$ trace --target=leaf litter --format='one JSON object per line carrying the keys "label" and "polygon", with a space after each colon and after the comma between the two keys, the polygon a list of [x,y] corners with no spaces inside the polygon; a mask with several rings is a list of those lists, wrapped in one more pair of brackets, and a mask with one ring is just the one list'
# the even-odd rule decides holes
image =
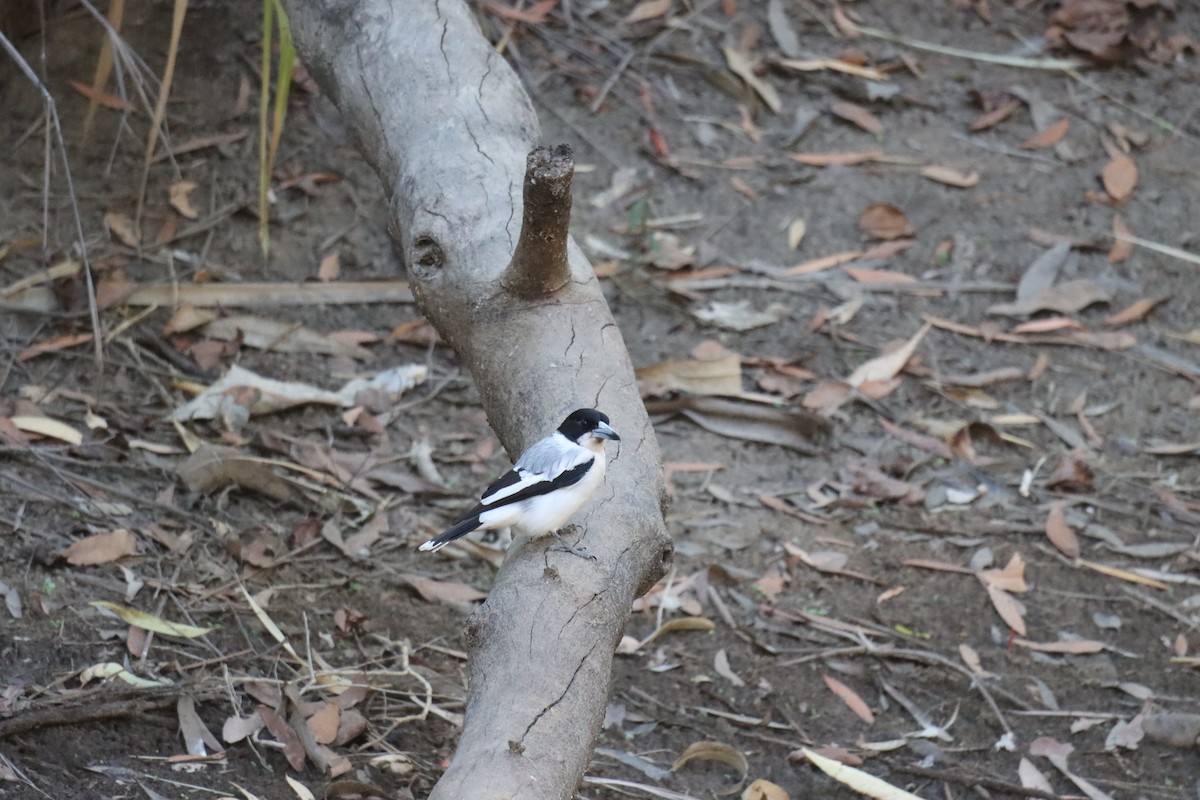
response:
{"label": "leaf litter", "polygon": [[[1089,587],[1098,587],[1103,580],[1135,583],[1158,592],[1167,585],[1165,577],[1188,577],[1189,551],[1183,543],[1184,550],[1149,549],[1149,545],[1180,544],[1151,541],[1125,546],[1123,550],[1113,544],[1103,548],[1104,560],[1114,564],[1100,563],[1100,549],[1088,531],[1094,526],[1080,521],[1073,509],[1084,508],[1112,525],[1122,526],[1112,519],[1124,520],[1119,504],[1125,499],[1094,498],[1089,494],[1108,486],[1114,476],[1110,459],[1114,451],[1100,448],[1117,447],[1121,452],[1136,452],[1144,464],[1162,458],[1162,463],[1188,458],[1195,439],[1177,430],[1125,438],[1123,411],[1109,412],[1120,416],[1090,415],[1084,408],[1055,408],[1056,392],[1046,388],[1045,380],[1066,376],[1074,362],[1055,349],[1061,345],[1089,348],[1086,358],[1105,359],[1109,350],[1128,349],[1148,335],[1143,323],[1176,310],[1169,305],[1157,313],[1148,293],[1144,298],[1131,294],[1130,287],[1109,280],[1095,280],[1093,294],[1109,292],[1103,301],[1123,310],[1104,316],[1086,305],[1075,309],[1061,290],[1078,288],[1067,281],[1079,278],[1069,259],[1078,256],[1078,264],[1090,270],[1095,267],[1094,254],[1104,235],[1094,230],[1069,231],[1074,246],[1069,245],[1050,282],[1036,290],[1015,288],[1019,312],[1011,323],[985,319],[979,305],[968,302],[968,294],[953,293],[954,303],[901,308],[904,317],[887,329],[870,323],[891,308],[887,302],[894,295],[859,293],[854,298],[840,295],[830,303],[830,313],[810,334],[824,338],[822,347],[837,350],[837,359],[821,358],[809,363],[796,351],[810,349],[807,341],[786,340],[791,325],[809,320],[808,309],[794,313],[799,306],[771,309],[777,295],[722,295],[712,303],[698,308],[716,309],[725,320],[736,320],[738,311],[767,312],[772,317],[756,327],[721,326],[717,319],[711,320],[721,328],[715,332],[731,349],[715,360],[694,355],[686,357],[687,347],[663,349],[642,363],[651,364],[639,377],[648,397],[662,397],[667,405],[658,407],[664,419],[668,414],[681,415],[694,422],[700,417],[708,421],[708,429],[739,442],[755,442],[737,447],[763,461],[776,452],[773,448],[781,441],[792,442],[800,450],[811,446],[816,432],[823,444],[815,450],[820,458],[839,462],[816,469],[824,474],[812,474],[803,462],[787,457],[787,478],[763,484],[739,486],[740,478],[733,477],[727,486],[714,486],[712,476],[722,461],[733,476],[741,474],[738,462],[724,457],[735,452],[738,459],[743,451],[724,451],[710,459],[673,460],[676,465],[694,465],[675,469],[682,516],[695,512],[698,496],[705,504],[724,510],[715,514],[707,508],[708,518],[734,527],[745,527],[747,518],[769,520],[755,541],[763,540],[764,556],[776,559],[766,569],[746,570],[746,561],[729,558],[728,548],[702,551],[710,563],[702,575],[695,574],[667,589],[677,590],[676,594],[657,589],[647,598],[646,608],[668,615],[686,611],[712,615],[663,619],[638,629],[651,632],[649,640],[637,640],[631,656],[639,665],[654,663],[656,668],[673,667],[655,675],[691,669],[689,660],[671,649],[674,639],[689,638],[691,645],[708,657],[695,669],[698,686],[700,673],[714,671],[723,686],[739,692],[756,691],[757,663],[745,656],[760,644],[776,650],[780,641],[798,642],[816,657],[818,673],[837,662],[832,639],[843,635],[845,647],[861,647],[860,641],[877,642],[903,637],[905,644],[931,656],[944,643],[924,644],[918,634],[925,628],[935,628],[933,613],[905,605],[915,597],[930,596],[930,589],[910,580],[913,570],[906,569],[904,593],[891,595],[883,608],[900,609],[896,618],[849,619],[845,595],[838,592],[844,581],[857,579],[844,569],[847,553],[893,552],[892,547],[933,549],[975,546],[962,543],[1003,533],[1006,537],[1031,537],[1019,541],[1023,550],[1026,544],[1038,548],[1039,557],[1031,557],[1029,568],[1036,579],[1025,585],[1023,568],[964,567],[965,574],[975,575],[994,601],[1001,622],[1008,622],[1006,615],[1023,622],[1030,638],[998,635],[996,621],[983,615],[961,615],[985,633],[970,640],[977,648],[972,671],[982,670],[979,653],[983,652],[989,666],[999,670],[1006,657],[1025,657],[1027,650],[1062,659],[1095,651],[1095,639],[1054,639],[1058,632],[1042,623],[1056,597],[1045,592],[1066,567],[1057,554],[1073,560],[1078,572],[1094,573]],[[299,503],[324,516],[334,509],[353,518],[317,526],[317,534],[267,525],[276,529],[253,534],[254,543],[273,539],[279,542],[279,553],[254,560],[243,557],[248,548],[223,539],[230,552],[242,552],[234,566],[246,580],[262,580],[262,569],[275,569],[292,559],[312,559],[320,551],[320,560],[355,560],[389,545],[392,528],[405,531],[432,524],[418,513],[401,513],[383,534],[377,525],[368,529],[370,518],[388,522],[385,508],[393,499],[378,481],[367,477],[387,468],[365,460],[356,465],[344,457],[349,449],[342,435],[358,437],[386,458],[380,437],[399,435],[385,425],[371,427],[372,409],[385,408],[365,397],[348,407],[346,419],[362,420],[340,430],[322,462],[317,454],[307,453],[302,457],[298,449],[289,449],[278,437],[295,435],[289,419],[258,420],[244,427],[229,426],[217,415],[218,425],[206,426],[203,422],[180,421],[177,429],[156,430],[154,424],[138,423],[128,413],[114,414],[112,409],[97,408],[112,430],[124,435],[131,431],[187,443],[192,450],[199,437],[217,436],[234,443],[221,458],[260,464],[271,470],[313,481],[314,485],[290,484],[299,493],[281,501]],[[281,686],[269,697],[259,689],[240,689],[242,699],[254,697],[247,706],[249,714],[235,719],[247,720],[239,731],[235,723],[228,723],[232,734],[244,739],[251,731],[270,729],[294,768],[302,768],[307,762],[331,773],[335,760],[314,744],[328,747],[338,741],[336,724],[345,712],[335,698],[349,691],[348,684],[377,699],[389,690],[380,687],[395,679],[381,666],[392,654],[400,656],[401,670],[412,691],[408,695],[390,694],[388,701],[404,703],[411,714],[428,719],[432,715],[453,724],[461,719],[454,710],[437,705],[418,678],[425,679],[432,672],[424,667],[406,673],[408,644],[391,640],[383,650],[370,650],[370,658],[378,658],[381,670],[375,681],[366,673],[332,671],[305,653],[294,633],[269,621],[268,600],[255,601],[259,610],[252,611],[272,639],[284,650],[285,682],[290,684],[293,698]],[[953,271],[950,263],[963,248],[960,240],[955,247],[940,251],[948,261],[926,263],[933,243],[919,242],[906,254],[894,253],[881,259],[883,263],[855,263],[871,259],[853,240],[854,214],[805,208],[803,236],[800,234],[794,209],[772,231],[787,230],[778,245],[792,249],[805,247],[805,257],[814,256],[790,269],[789,279],[835,276],[847,285],[847,275],[860,284],[906,283],[919,290],[943,280],[960,282],[977,276]],[[921,63],[909,56],[911,66],[905,66],[905,59],[858,48],[865,39],[845,40],[838,45],[848,45],[840,58],[799,60],[809,54],[796,51],[796,47],[809,47],[809,31],[799,40],[786,44],[789,29],[802,12],[774,3],[776,9],[767,22],[780,48],[795,63],[787,64],[769,54],[770,47],[747,33],[734,47],[714,51],[717,64],[724,53],[727,66],[742,84],[743,99],[747,87],[755,96],[744,109],[760,101],[770,107],[770,90],[782,99],[781,111],[792,101],[787,70],[821,70],[876,80],[923,80],[922,74],[932,74],[933,63]],[[820,148],[815,143],[813,153],[791,154],[789,161],[798,169],[807,164],[840,170],[844,165],[862,164],[862,169],[900,169],[963,191],[955,196],[976,197],[982,160],[964,158],[958,153],[945,159],[955,167],[907,159],[903,155],[887,156],[881,151],[816,152]],[[227,337],[223,341],[233,346],[213,349],[212,367],[223,374],[230,359],[237,357],[242,347],[262,347],[267,358],[287,351],[287,333],[294,324],[284,320],[260,319],[249,327],[261,326],[258,336],[230,321],[201,332],[201,326],[218,321],[215,315],[195,325],[192,320],[182,323],[176,332],[196,331],[195,335]],[[1134,214],[1151,179],[1148,163],[1145,175],[1130,170],[1119,154],[1109,151],[1107,166],[1097,159],[1079,165],[1104,192],[1092,202],[1124,203],[1122,214]],[[808,742],[811,731],[801,732],[781,721],[790,709],[773,709],[756,714],[738,713],[749,709],[752,703],[774,703],[779,695],[762,685],[757,690],[765,693],[752,701],[749,694],[729,695],[730,707],[721,711],[748,727],[733,729],[738,752],[754,752],[749,766],[741,772],[743,784],[759,771],[759,753],[743,746],[742,733],[748,737],[766,731],[769,725],[783,726],[789,736]],[[180,295],[198,302],[199,307],[321,302],[319,293],[307,288],[294,291],[286,285],[266,286],[261,303],[251,299],[256,292],[238,285],[179,284]],[[141,525],[129,525],[135,549],[102,551],[90,568],[137,569],[138,548],[158,548],[172,537],[183,539],[198,531],[196,520],[165,520],[166,528],[151,536],[150,528]],[[902,500],[944,485],[987,489],[974,496],[986,503],[996,496],[996,504],[983,506],[987,511],[970,510],[939,528],[948,513],[945,505],[930,506],[916,523]],[[414,592],[402,592],[416,602],[473,604],[482,595],[474,580],[458,581],[453,573],[435,578],[408,572],[402,582],[414,577],[430,596],[424,596],[411,582]],[[692,250],[679,242],[657,237],[656,255],[649,263],[656,269],[669,270],[674,276],[712,267],[711,255],[701,245]],[[969,126],[977,132],[995,128],[991,135],[1004,136],[1011,147],[1019,143],[1016,121],[1005,122],[1021,110],[1023,102],[1004,91],[983,107],[988,117],[981,125],[978,119]],[[671,3],[630,3],[618,10],[627,25],[662,31],[683,21]],[[86,424],[83,405],[63,406],[64,400],[46,402],[47,411],[77,433],[68,439],[58,439],[70,448],[92,447],[100,429]],[[540,27],[557,35],[561,19],[552,2],[523,9],[495,6],[489,10],[510,24]],[[368,360],[368,354],[379,356],[371,341],[322,334],[298,351]],[[1048,135],[1039,152],[1034,149],[1025,155],[1062,159],[1059,144],[1079,148],[1084,135],[1081,126],[1061,126],[1066,120],[1059,110],[1050,121],[1040,120],[1035,124],[1039,136],[1056,125],[1064,128],[1061,134]],[[215,560],[205,567],[210,575],[225,575],[221,580],[197,579],[197,586],[177,584],[170,587],[185,597],[198,597],[201,591],[218,602],[232,596],[230,567]],[[899,216],[886,211],[877,225],[860,227],[860,232],[872,240],[903,242],[916,233],[905,214],[893,205]],[[855,406],[838,403],[816,404],[818,412],[812,419],[795,415],[794,399],[820,381],[843,399],[854,398]],[[473,473],[486,472],[490,465],[484,457],[473,456],[451,436],[439,444],[438,463],[446,470],[447,462],[462,465]],[[772,370],[777,377],[783,364],[796,371],[790,393],[775,391],[772,405],[744,388],[760,385],[761,375]],[[813,748],[812,753],[836,752],[847,761],[871,761],[889,752],[887,742],[857,742],[854,746]],[[307,270],[329,285],[329,299],[364,297],[339,284],[341,269],[323,259],[319,268],[315,255]],[[1128,227],[1115,214],[1112,221],[1113,241],[1127,245],[1109,252],[1110,263],[1120,264],[1147,254],[1135,250]],[[790,613],[801,607],[807,616],[795,614],[805,632],[793,640],[776,631],[760,627],[785,618],[755,606],[765,600],[769,607]],[[861,35],[864,28],[859,18],[868,13],[855,7],[836,8],[825,22],[847,35]],[[394,469],[390,484],[401,496],[429,492],[437,484],[426,480],[423,490],[415,482],[404,458]],[[745,141],[752,141],[751,132],[758,127],[763,142],[770,142],[771,124],[761,117],[763,109],[742,112],[741,123],[734,112],[729,123],[745,132]],[[110,286],[128,294],[134,303],[172,302],[172,287]],[[338,635],[361,636],[371,631],[372,619],[342,607]],[[1006,281],[1020,268],[993,253],[976,262],[967,257],[965,262],[979,270],[978,275],[992,269]],[[115,215],[111,228],[113,237],[124,244],[143,241],[130,216],[122,219],[120,207],[111,210]],[[236,481],[179,486],[178,491],[213,492],[215,498],[231,498],[236,504],[247,500],[227,491]],[[1060,441],[1071,440],[1105,454],[1104,461],[1062,455]],[[1147,534],[1152,539],[1170,529],[1170,518],[1146,510],[1135,517],[1139,523],[1150,520]],[[189,753],[204,739],[187,710],[178,710]],[[831,242],[824,230],[828,214],[842,213],[848,234],[841,242]],[[1158,508],[1172,508],[1172,514],[1196,513],[1194,501],[1186,488],[1179,488],[1174,507],[1162,499]],[[871,102],[849,93],[858,108],[867,114],[840,108],[874,127],[873,136],[884,132],[878,117],[856,102]],[[821,549],[832,545],[813,545],[812,537],[829,532],[853,541],[849,549]],[[1129,148],[1122,155],[1140,162],[1147,157],[1133,153],[1137,136],[1112,133],[1112,122],[1107,127],[1120,146]],[[746,788],[752,797],[776,798],[779,787],[761,779]],[[1130,559],[1177,559],[1173,564],[1153,564],[1157,577],[1129,566]],[[88,678],[101,681],[105,673],[121,680],[138,677],[129,668],[97,669]],[[59,359],[69,346],[57,344],[71,340],[46,338],[57,346],[38,355],[45,359]],[[770,195],[749,175],[740,184],[764,202]],[[1006,424],[1022,425],[1023,445],[1001,437]],[[250,397],[228,396],[225,415],[232,420],[230,404],[248,409],[254,408]],[[819,569],[823,595],[805,593],[813,578],[804,568]],[[1022,503],[1008,497],[1025,474],[1031,475]],[[865,413],[880,421],[884,436],[878,426],[864,435],[858,414]],[[21,441],[30,451],[49,452],[53,445],[45,439]],[[767,498],[752,512],[760,517],[741,517],[748,498]],[[319,371],[304,376],[317,392],[328,391]],[[871,656],[881,670],[888,671],[891,657],[879,651]],[[304,681],[311,674],[333,679],[315,690]],[[1098,323],[1109,328],[1128,327],[1119,337],[1092,330]],[[676,536],[681,551],[696,543],[690,537],[696,528],[687,528],[689,536]],[[644,704],[637,713],[645,714],[641,725],[654,725],[656,715]],[[718,263],[728,276],[746,272],[745,266]],[[818,726],[814,742],[831,741],[835,735]],[[932,328],[971,338],[970,342],[958,342],[944,333],[929,335]],[[910,541],[892,523],[909,519]],[[715,539],[731,544],[737,531],[723,530]],[[10,415],[7,408],[0,408],[0,420],[27,419],[29,415]],[[1003,531],[991,526],[991,515],[1001,516],[1008,526]],[[170,384],[169,391],[200,387],[187,381]],[[332,494],[333,505],[313,505],[313,498]],[[713,13],[736,13],[737,3],[725,3]],[[873,346],[899,336],[899,349]],[[389,338],[388,345],[405,342],[406,329]],[[920,314],[928,313],[930,318],[915,337],[910,334],[921,322]],[[353,495],[358,502],[343,504],[338,491]],[[831,109],[835,104],[848,104],[838,96],[820,106]],[[981,392],[955,392],[947,387],[980,390],[987,387],[990,397]],[[89,525],[87,533],[112,530],[116,527]],[[1102,443],[1097,443],[1084,426],[1091,423]],[[319,700],[295,693],[312,691],[323,693]],[[888,722],[893,707],[885,707],[878,716]],[[734,405],[709,404],[707,394]],[[843,446],[853,449],[856,462],[844,457]],[[1114,741],[1130,742],[1135,736],[1123,732]],[[1004,647],[1020,648],[1025,655],[1006,654]],[[68,334],[82,337],[77,344],[92,342],[90,334]],[[761,407],[769,412],[760,419],[750,409]],[[180,189],[180,198],[204,194]],[[857,389],[850,391],[851,381],[841,381],[840,377],[855,378]],[[708,649],[708,641],[720,637],[720,646]],[[262,375],[280,374],[271,371],[269,363],[260,370]],[[776,348],[767,337],[777,336],[783,341]],[[994,366],[997,363],[1025,365],[1003,369]],[[72,539],[83,535],[84,527],[71,531]],[[268,447],[268,457],[249,448]],[[1024,783],[1027,759],[1022,759],[1021,781]],[[433,343],[432,335],[419,341],[422,346]],[[187,205],[173,210],[185,218]],[[229,439],[232,434],[246,435],[245,441]],[[403,298],[406,287],[391,286]],[[676,432],[685,427],[674,423],[667,429]],[[1030,367],[1036,353],[1042,366]],[[358,533],[367,533],[358,543],[351,542]],[[1064,169],[1074,169],[1071,161],[1063,159]],[[774,551],[764,545],[777,537]],[[130,452],[152,453],[130,445]],[[940,695],[944,700],[958,702],[953,695]],[[977,348],[964,355],[961,345]],[[147,228],[146,240],[154,237],[153,228]],[[994,448],[1007,447],[998,459]],[[731,674],[747,685],[742,687],[729,677]],[[304,468],[281,467],[285,461]],[[889,129],[898,121],[886,116]],[[704,435],[695,429],[684,437]],[[993,181],[993,168],[989,167],[988,183]],[[1058,287],[1060,296],[1045,293]],[[249,695],[250,690],[263,695],[263,699]],[[1029,160],[1030,165],[1044,165],[1043,161]],[[822,289],[836,286],[823,280]],[[1013,228],[1019,238],[1025,228]],[[888,131],[889,139],[898,138],[894,131]],[[354,641],[359,647],[369,636]],[[1043,668],[1050,662],[1032,661]],[[1030,397],[1035,387],[1042,395]],[[1130,267],[1145,268],[1134,260]],[[968,202],[994,202],[995,198]],[[39,603],[51,602],[43,594]],[[1047,312],[1061,316],[1046,319]],[[876,518],[859,518],[859,512]],[[733,638],[735,631],[747,638]],[[413,402],[410,394],[401,402]],[[261,716],[254,704],[262,704]],[[378,329],[387,331],[394,322]],[[623,90],[619,79],[615,91]],[[818,524],[836,526],[817,529]],[[835,255],[817,258],[823,252]],[[1078,556],[1086,551],[1089,560]],[[677,153],[678,141],[671,139]],[[756,668],[748,669],[743,665],[754,664]],[[74,456],[86,451],[72,450]],[[1128,539],[1129,530],[1120,531]]]}

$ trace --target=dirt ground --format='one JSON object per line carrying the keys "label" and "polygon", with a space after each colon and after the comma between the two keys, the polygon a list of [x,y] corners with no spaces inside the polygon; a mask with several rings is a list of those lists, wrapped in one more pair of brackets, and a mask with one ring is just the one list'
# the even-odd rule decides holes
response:
{"label": "dirt ground", "polygon": [[[1154,725],[1200,719],[1200,260],[1200,66],[1194,46],[1163,56],[1174,35],[1200,35],[1200,7],[1183,1],[1123,59],[1100,66],[1070,47],[1039,53],[1051,10],[1035,2],[731,2],[687,4],[628,3],[564,3],[538,22],[480,9],[485,34],[502,45],[536,100],[547,143],[570,142],[576,156],[574,235],[595,263],[636,365],[738,353],[744,403],[781,411],[807,407],[830,418],[837,435],[815,453],[715,434],[678,415],[655,423],[675,496],[667,522],[678,547],[674,571],[631,614],[599,747],[579,796],[856,796],[798,754],[810,747],[924,797],[1200,798],[1200,730],[1169,740]],[[106,367],[95,367],[85,283],[67,276],[55,283],[53,312],[0,309],[0,687],[0,797],[297,797],[285,775],[328,795],[426,796],[453,752],[464,695],[463,620],[494,576],[494,561],[452,548],[431,557],[415,550],[507,464],[451,351],[435,343],[410,302],[217,308],[285,325],[263,344],[181,324],[171,303],[104,307]],[[81,135],[87,102],[69,83],[90,84],[101,37],[91,17],[74,11],[20,44],[56,100],[89,257],[104,290],[118,284],[287,282],[403,279],[387,237],[383,192],[325,97],[296,81],[276,172],[269,261],[259,257],[256,216],[259,25],[253,5],[202,3],[188,12],[168,117],[175,156],[150,167],[140,257],[121,230],[135,216],[148,117],[102,107],[90,138]],[[42,102],[9,61],[0,64],[0,291],[78,254],[70,199],[57,153],[46,204]],[[315,405],[243,420],[169,422],[167,415],[236,364],[266,376],[335,390],[351,377],[410,363],[429,367],[427,380],[402,397],[344,409]],[[138,3],[124,23],[130,44],[158,75],[166,55],[170,9]],[[212,631],[195,638],[145,633],[92,604],[100,600]],[[198,491],[180,476],[190,448],[223,443],[225,479]],[[843,382],[862,364],[920,333],[912,354],[850,393]],[[990,63],[984,55],[1085,58],[1081,71]],[[852,23],[967,52],[959,56],[849,31]],[[282,342],[301,324],[334,352],[286,352]],[[143,688],[83,673],[103,663],[166,686]],[[78,444],[23,421],[41,414],[83,434]],[[210,731],[207,757],[186,758],[199,719]],[[1144,245],[1113,249],[1115,216]],[[695,742],[719,742],[670,771]],[[187,143],[227,133],[222,142],[184,152]],[[194,181],[172,208],[171,186]],[[738,52],[759,70],[737,75]],[[300,742],[305,717],[319,744]]]}

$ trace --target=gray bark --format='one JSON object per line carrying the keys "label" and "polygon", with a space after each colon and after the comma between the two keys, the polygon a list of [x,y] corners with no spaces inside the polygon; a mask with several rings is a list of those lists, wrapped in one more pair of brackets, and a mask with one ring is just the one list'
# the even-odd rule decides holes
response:
{"label": "gray bark", "polygon": [[[597,407],[608,414],[623,440],[611,457],[606,483],[577,519],[587,529],[583,542],[597,560],[546,550],[545,541],[518,542],[502,566],[488,599],[468,622],[469,688],[464,728],[454,759],[432,794],[432,798],[566,798],[572,795],[589,761],[609,693],[612,655],[627,619],[630,602],[663,575],[672,555],[662,516],[664,497],[659,449],[637,390],[628,354],[590,265],[565,230],[567,212],[558,203],[532,223],[523,212],[521,195],[527,153],[538,143],[539,128],[531,102],[506,62],[486,42],[462,0],[287,0],[293,32],[305,65],[333,100],[379,174],[389,198],[392,234],[421,308],[472,371],[491,425],[512,457],[549,432],[575,407]],[[521,245],[522,258],[514,259],[521,219],[562,240],[539,258],[535,244]],[[567,259],[553,265],[565,242]]]}

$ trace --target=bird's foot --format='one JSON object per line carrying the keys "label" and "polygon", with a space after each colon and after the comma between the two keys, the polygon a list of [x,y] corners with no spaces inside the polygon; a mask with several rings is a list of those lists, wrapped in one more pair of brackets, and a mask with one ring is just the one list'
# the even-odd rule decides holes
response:
{"label": "bird's foot", "polygon": [[[566,552],[587,560],[596,560],[595,556],[590,554],[588,549],[577,544],[573,545],[566,542],[562,536],[562,531],[556,531],[552,531],[559,544],[548,548],[548,551],[557,551]],[[579,530],[577,526],[569,526],[563,530],[568,530],[573,533]]]}

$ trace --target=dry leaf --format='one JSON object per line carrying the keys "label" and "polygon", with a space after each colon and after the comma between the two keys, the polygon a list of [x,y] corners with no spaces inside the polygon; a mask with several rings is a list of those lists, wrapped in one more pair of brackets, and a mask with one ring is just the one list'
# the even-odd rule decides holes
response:
{"label": "dry leaf", "polygon": [[336,281],[340,276],[340,256],[339,252],[335,250],[330,252],[323,256],[319,264],[317,276],[319,281],[324,282]]}
{"label": "dry leaf", "polygon": [[670,360],[634,370],[644,397],[653,397],[676,391],[688,392],[694,394],[736,396],[742,392],[741,360],[737,353],[728,353],[718,358],[702,360]]}
{"label": "dry leaf", "polygon": [[832,424],[824,418],[808,413],[716,397],[691,396],[668,401],[652,401],[645,404],[650,415],[665,415],[681,414],[704,429],[728,438],[767,443],[791,448],[803,453],[813,454],[824,448],[833,432]]}
{"label": "dry leaf", "polygon": [[1061,552],[1069,558],[1077,558],[1080,554],[1080,543],[1077,536],[1066,522],[1063,503],[1056,503],[1051,506],[1047,519],[1046,526],[1047,536],[1053,545]]}
{"label": "dry leaf", "polygon": [[336,741],[340,717],[340,709],[337,702],[330,702],[325,704],[306,720],[308,726],[317,742],[328,745]]}
{"label": "dry leaf", "polygon": [[727,46],[722,48],[725,57],[730,70],[748,84],[764,102],[773,113],[778,113],[782,105],[781,101],[774,87],[768,82],[754,73],[753,66],[745,54],[733,48]]}
{"label": "dry leaf", "polygon": [[714,669],[719,675],[727,680],[736,687],[744,687],[746,684],[744,680],[734,672],[729,663],[728,656],[726,650],[722,648],[715,653],[714,662]]}
{"label": "dry leaf", "polygon": [[968,131],[975,132],[985,130],[998,124],[1012,115],[1020,106],[1019,100],[1011,100],[974,118],[968,125]]}
{"label": "dry leaf", "polygon": [[418,592],[421,597],[428,602],[440,602],[456,605],[468,604],[486,599],[487,595],[471,586],[453,581],[441,581],[415,574],[401,573],[398,577]]}
{"label": "dry leaf", "polygon": [[656,18],[665,15],[670,11],[673,0],[646,0],[634,7],[630,13],[622,20],[626,24],[634,24]]}
{"label": "dry leaf", "polygon": [[1105,190],[1115,202],[1122,203],[1129,198],[1137,185],[1139,176],[1136,164],[1130,156],[1120,155],[1109,161],[1103,169],[1101,177]]}
{"label": "dry leaf", "polygon": [[111,234],[124,244],[130,247],[138,247],[140,243],[140,237],[135,228],[134,222],[129,216],[114,212],[107,212],[104,217],[104,224]]}
{"label": "dry leaf", "polygon": [[897,376],[911,358],[921,340],[931,327],[930,323],[926,322],[919,331],[910,338],[905,344],[893,351],[865,362],[855,369],[845,382],[851,386],[858,387],[867,382],[889,381]]}
{"label": "dry leaf", "polygon": [[1167,297],[1148,297],[1138,299],[1128,306],[1105,319],[1104,324],[1110,327],[1118,327],[1142,321],[1153,309],[1168,299]]}
{"label": "dry leaf", "polygon": [[930,165],[921,170],[922,177],[957,188],[970,188],[978,184],[980,180],[980,174],[974,171],[964,172],[954,168],[944,166]]}
{"label": "dry leaf", "polygon": [[867,109],[855,104],[847,102],[834,102],[830,107],[830,111],[840,118],[853,124],[874,135],[882,135],[885,129],[881,121]]}
{"label": "dry leaf", "polygon": [[919,283],[918,279],[911,275],[897,271],[851,267],[847,267],[843,270],[857,282],[866,283]]}
{"label": "dry leaf", "polygon": [[991,586],[985,586],[989,598],[1000,617],[1012,630],[1021,635],[1026,634],[1026,627],[1023,617],[1024,608],[1022,604],[1005,591]]}
{"label": "dry leaf", "polygon": [[1024,317],[1043,311],[1051,311],[1061,314],[1071,314],[1076,313],[1096,303],[1107,303],[1111,298],[1110,293],[1104,288],[1090,281],[1084,280],[1072,280],[1049,288],[1025,300],[993,305],[987,310],[987,314],[1017,317]]}
{"label": "dry leaf", "polygon": [[353,343],[333,338],[295,323],[249,315],[230,315],[215,319],[204,327],[203,334],[212,339],[227,341],[236,341],[246,346],[275,352],[294,353],[309,353],[344,356],[360,361],[370,361],[375,358],[371,352]]}
{"label": "dry leaf", "polygon": [[909,237],[913,236],[915,232],[904,213],[897,207],[889,203],[875,203],[868,206],[860,215],[858,222],[859,228],[868,239],[891,240]]}
{"label": "dry leaf", "polygon": [[1019,637],[1012,639],[1012,644],[1040,652],[1068,654],[1089,654],[1101,652],[1105,647],[1104,642],[1083,639],[1066,641],[1050,642],[1035,642]]}
{"label": "dry leaf", "polygon": [[747,760],[741,751],[721,742],[709,741],[702,741],[691,744],[675,761],[671,767],[671,772],[676,772],[688,763],[694,760],[714,761],[725,764],[737,770],[740,776],[739,785],[743,782],[749,767]]}
{"label": "dry leaf", "polygon": [[189,220],[195,220],[199,218],[199,213],[191,203],[190,195],[198,186],[198,182],[187,180],[182,180],[171,184],[169,188],[169,203],[180,215]]}
{"label": "dry leaf", "polygon": [[135,555],[137,551],[137,537],[127,529],[119,529],[106,533],[89,536],[75,542],[62,553],[67,562],[76,566],[89,566],[113,562],[127,556]]}
{"label": "dry leaf", "polygon": [[790,312],[785,305],[775,303],[762,310],[753,307],[748,299],[734,302],[712,301],[707,306],[693,310],[693,315],[703,321],[734,331],[743,332],[779,322]]}
{"label": "dry leaf", "polygon": [[231,486],[259,492],[275,500],[284,501],[293,499],[293,493],[287,481],[276,473],[267,459],[243,454],[234,448],[217,445],[204,444],[176,467],[176,471],[190,490],[209,493]]}
{"label": "dry leaf", "polygon": [[802,164],[813,166],[850,166],[879,160],[885,154],[881,151],[859,151],[855,152],[803,153],[788,154],[790,158]]}
{"label": "dry leaf", "polygon": [[1069,118],[1064,117],[1038,132],[1031,138],[1020,144],[1022,149],[1044,149],[1052,147],[1063,139],[1066,135],[1070,126]]}
{"label": "dry leaf", "polygon": [[1031,762],[1022,756],[1019,763],[1018,773],[1021,784],[1024,788],[1037,789],[1051,795],[1056,795],[1052,785],[1043,773]]}
{"label": "dry leaf", "polygon": [[1129,239],[1133,234],[1119,214],[1114,214],[1112,221],[1112,233],[1114,240],[1108,254],[1108,260],[1112,263],[1119,263],[1128,259],[1132,254],[1134,246]]}
{"label": "dry leaf", "polygon": [[93,336],[91,332],[75,334],[64,334],[45,341],[34,344],[20,351],[17,355],[17,361],[26,361],[47,353],[52,353],[93,341]]}
{"label": "dry leaf", "polygon": [[181,623],[173,623],[151,614],[107,601],[92,601],[89,605],[106,610],[118,616],[122,621],[147,631],[183,638],[198,638],[211,632],[213,628],[200,627]]}
{"label": "dry leaf", "polygon": [[803,239],[807,229],[806,221],[802,218],[796,218],[787,226],[787,240],[789,249],[794,250],[798,248]]}
{"label": "dry leaf", "polygon": [[822,674],[823,679],[828,688],[835,694],[862,720],[868,724],[873,724],[875,720],[874,714],[864,700],[852,689],[835,678],[827,674]]}
{"label": "dry leaf", "polygon": [[757,779],[742,793],[741,800],[790,800],[789,796],[786,791],[779,786],[765,779]]}
{"label": "dry leaf", "polygon": [[821,755],[808,748],[801,748],[800,752],[813,764],[832,778],[859,793],[878,800],[922,800],[919,796],[908,792],[854,767],[849,766]]}

